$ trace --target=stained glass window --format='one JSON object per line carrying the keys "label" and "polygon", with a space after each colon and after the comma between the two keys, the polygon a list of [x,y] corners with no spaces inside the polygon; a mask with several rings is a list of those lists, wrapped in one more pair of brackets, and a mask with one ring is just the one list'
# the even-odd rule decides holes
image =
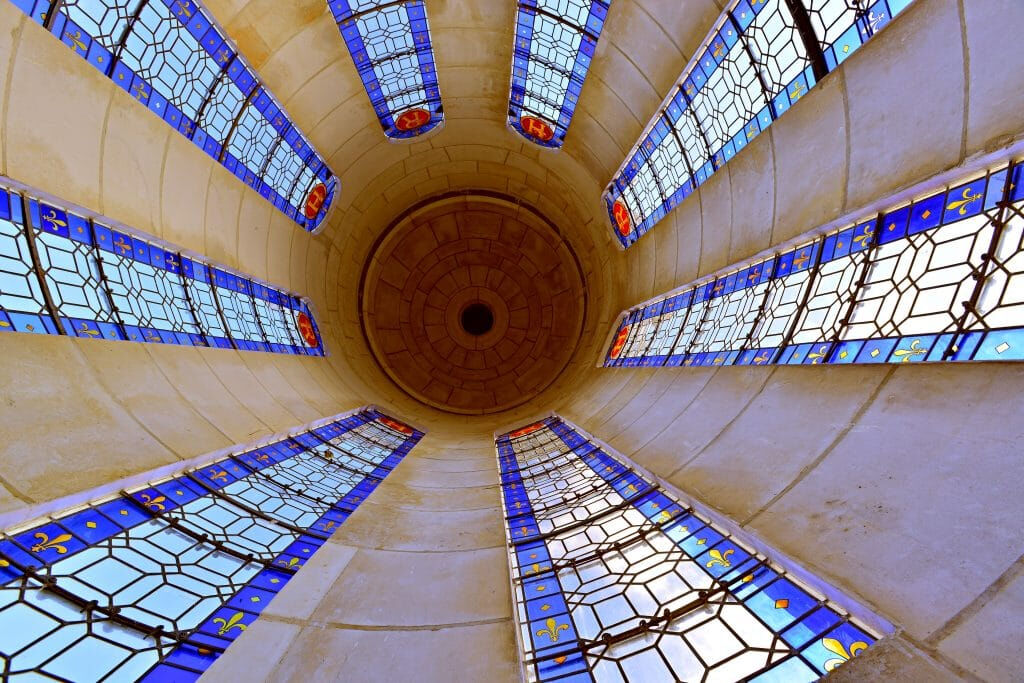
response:
{"label": "stained glass window", "polygon": [[230,40],[195,0],[12,0],[18,7],[107,77],[304,228],[312,232],[321,225],[340,186],[336,177],[264,86]]}
{"label": "stained glass window", "polygon": [[6,680],[20,675],[75,680],[195,681],[258,616],[288,582],[418,442],[423,434],[370,408],[351,415],[324,420],[285,439],[261,444],[183,473],[67,512],[63,516],[0,533],[0,674]]}
{"label": "stained glass window", "polygon": [[617,239],[628,248],[814,86],[913,1],[909,0],[734,0],[716,22],[694,59],[690,62],[605,191],[605,201]]}
{"label": "stained glass window", "polygon": [[518,0],[508,122],[511,127],[533,143],[552,148],[561,147],[574,112],[610,5],[610,0]]}
{"label": "stained glass window", "polygon": [[620,457],[556,415],[496,439],[506,517],[516,612],[528,681],[706,681],[814,681],[868,648],[879,636],[837,603],[846,599],[823,595],[729,532],[722,524],[679,500],[625,463]]}
{"label": "stained glass window", "polygon": [[386,136],[393,139],[408,139],[427,133],[443,122],[443,112],[424,0],[329,0],[329,5]]}
{"label": "stained glass window", "polygon": [[19,332],[237,349],[322,357],[325,353],[316,321],[305,299],[205,262],[141,233],[112,227],[60,205],[35,198],[32,193],[0,187],[0,332]]}
{"label": "stained glass window", "polygon": [[945,187],[823,235],[811,236],[796,247],[754,261],[733,265],[720,273],[624,313],[604,362],[606,366],[676,366],[871,363],[1024,359],[1024,274],[1024,222],[1024,164],[1012,163],[950,187]]}

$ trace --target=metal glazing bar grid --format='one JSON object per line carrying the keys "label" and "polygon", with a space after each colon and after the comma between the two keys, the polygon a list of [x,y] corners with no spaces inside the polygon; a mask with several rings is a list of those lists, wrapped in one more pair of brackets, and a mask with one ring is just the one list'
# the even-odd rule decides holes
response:
{"label": "metal glazing bar grid", "polygon": [[[682,680],[756,680],[761,674],[772,680],[813,681],[861,652],[880,636],[836,603],[730,533],[706,514],[697,512],[639,475],[631,481],[640,494],[629,498],[625,507],[608,502],[605,514],[589,515],[583,523],[545,532],[546,511],[532,509],[530,490],[543,482],[524,482],[520,475],[522,463],[558,450],[547,437],[553,433],[597,475],[610,481],[621,481],[623,472],[634,473],[612,450],[556,416],[495,438],[504,500],[507,512],[511,578],[527,681]],[[876,628],[889,628],[874,617]]]}
{"label": "metal glazing bar grid", "polygon": [[[110,228],[106,224],[0,183],[0,255],[6,265],[0,269],[0,332],[46,333],[97,339],[120,340],[320,356],[325,352],[308,304],[304,299],[202,261],[140,233]],[[243,327],[230,325],[224,298],[230,295],[236,312],[254,322],[250,329],[259,336],[246,335]],[[26,283],[24,273],[32,272],[36,284]]]}
{"label": "metal glazing bar grid", "polygon": [[624,312],[602,364],[607,367],[699,366],[939,362],[944,361],[1024,361],[1024,238],[1024,164],[1011,161],[985,172],[860,219],[854,225],[798,238],[796,246],[729,267],[712,276]]}

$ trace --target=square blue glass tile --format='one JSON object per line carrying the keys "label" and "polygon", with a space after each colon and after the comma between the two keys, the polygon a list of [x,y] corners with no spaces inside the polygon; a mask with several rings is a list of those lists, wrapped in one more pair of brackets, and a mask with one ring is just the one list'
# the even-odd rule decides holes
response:
{"label": "square blue glass tile", "polygon": [[776,633],[780,632],[817,605],[818,601],[785,578],[781,578],[743,601],[766,624]]}
{"label": "square blue glass tile", "polygon": [[840,621],[840,616],[830,608],[822,606],[815,610],[784,631],[781,635],[790,646],[798,649],[827,631]]}

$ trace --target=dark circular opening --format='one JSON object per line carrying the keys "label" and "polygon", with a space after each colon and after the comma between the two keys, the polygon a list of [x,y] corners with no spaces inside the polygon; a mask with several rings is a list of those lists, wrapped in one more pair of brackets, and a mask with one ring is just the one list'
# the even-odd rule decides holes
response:
{"label": "dark circular opening", "polygon": [[465,308],[461,315],[461,323],[464,330],[471,335],[479,336],[485,334],[491,330],[494,323],[493,312],[486,304],[480,303],[474,303]]}

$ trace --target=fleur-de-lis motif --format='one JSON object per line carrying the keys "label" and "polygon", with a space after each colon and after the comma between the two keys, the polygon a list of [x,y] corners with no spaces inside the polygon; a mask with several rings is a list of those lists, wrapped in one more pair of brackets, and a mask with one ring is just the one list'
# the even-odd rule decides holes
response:
{"label": "fleur-de-lis motif", "polygon": [[136,99],[140,101],[148,95],[144,84],[140,82],[134,86],[134,91],[132,94]]}
{"label": "fleur-de-lis motif", "polygon": [[207,474],[211,480],[216,480],[225,483],[227,482],[227,472],[223,470],[218,471],[216,468],[212,468]]}
{"label": "fleur-de-lis motif", "polygon": [[231,619],[226,619],[218,617],[213,619],[213,623],[221,625],[217,632],[218,635],[224,635],[232,629],[236,628],[241,631],[245,631],[247,627],[244,623],[240,623],[244,616],[243,612],[237,612],[229,618]]}
{"label": "fleur-de-lis motif", "polygon": [[871,32],[876,31],[880,22],[885,19],[886,16],[885,13],[880,13],[876,15],[875,12],[870,12],[868,16],[868,22]]}
{"label": "fleur-de-lis motif", "polygon": [[797,257],[795,257],[792,263],[794,268],[800,268],[809,261],[809,257],[804,249]]}
{"label": "fleur-de-lis motif", "polygon": [[868,246],[874,235],[874,226],[870,225],[864,228],[862,234],[854,237],[853,241],[859,244],[861,248],[865,248]]}
{"label": "fleur-de-lis motif", "polygon": [[82,322],[77,332],[93,337],[99,336],[100,332],[97,331],[90,328],[86,322]]}
{"label": "fleur-de-lis motif", "polygon": [[735,553],[734,549],[728,549],[723,553],[717,549],[711,549],[708,554],[713,558],[706,563],[706,567],[710,568],[716,565],[720,565],[724,567],[730,567],[731,563],[728,559],[729,555]]}
{"label": "fleur-de-lis motif", "polygon": [[528,570],[525,575],[539,574],[540,572],[550,570],[550,567],[548,566],[541,567],[539,563],[532,563],[532,569]]}
{"label": "fleur-de-lis motif", "polygon": [[87,47],[82,41],[83,37],[81,31],[76,31],[72,33],[69,31],[64,31],[63,37],[70,40],[76,53],[80,51],[83,53],[87,52]]}
{"label": "fleur-de-lis motif", "polygon": [[825,670],[829,672],[848,661],[855,656],[868,647],[866,643],[862,641],[857,641],[852,643],[848,652],[839,640],[831,638],[822,638],[822,645],[831,652],[835,653],[838,657],[827,660],[824,664]]}
{"label": "fleur-de-lis motif", "polygon": [[552,643],[558,642],[559,638],[559,631],[568,630],[569,626],[565,624],[558,624],[555,618],[548,618],[545,623],[548,628],[539,630],[536,633],[538,637],[541,636],[546,635],[550,638]]}
{"label": "fleur-de-lis motif", "polygon": [[807,358],[812,360],[812,364],[820,364],[820,361],[825,358],[828,354],[828,345],[822,345],[817,352],[808,353]]}
{"label": "fleur-de-lis motif", "polygon": [[791,99],[795,101],[800,98],[805,91],[805,88],[802,82],[797,82],[794,86],[791,92]]}
{"label": "fleur-de-lis motif", "polygon": [[48,213],[42,215],[42,221],[49,224],[49,228],[53,231],[57,231],[59,227],[67,227],[67,222],[59,218],[55,209],[50,209]]}
{"label": "fleur-de-lis motif", "polygon": [[983,195],[973,192],[971,188],[967,187],[963,191],[961,195],[962,199],[951,202],[946,208],[948,210],[955,211],[962,216],[966,214],[971,204],[982,199]]}
{"label": "fleur-de-lis motif", "polygon": [[770,356],[767,352],[763,352],[761,355],[754,358],[753,361],[755,364],[760,365],[765,363],[769,360]]}
{"label": "fleur-de-lis motif", "polygon": [[295,568],[300,561],[298,557],[292,557],[290,560],[286,561],[283,558],[278,560],[278,564],[287,568]]}
{"label": "fleur-de-lis motif", "polygon": [[713,56],[717,59],[722,57],[724,53],[724,44],[718,41],[715,45],[715,50]]}
{"label": "fleur-de-lis motif", "polygon": [[167,499],[162,495],[154,497],[144,493],[139,496],[145,506],[154,511],[163,511],[166,509],[163,504]]}
{"label": "fleur-de-lis motif", "polygon": [[32,552],[39,553],[51,549],[62,555],[67,553],[68,549],[63,544],[73,539],[69,533],[61,534],[51,539],[46,533],[38,532],[33,536],[40,541],[30,548]]}
{"label": "fleur-de-lis motif", "polygon": [[902,358],[901,362],[906,363],[910,362],[914,356],[922,355],[927,353],[927,349],[922,347],[920,340],[915,339],[911,344],[909,349],[898,349],[892,354],[896,357]]}
{"label": "fleur-de-lis motif", "polygon": [[192,16],[192,12],[188,2],[184,0],[176,0],[175,4],[177,8],[175,14],[180,19],[187,19]]}
{"label": "fleur-de-lis motif", "polygon": [[132,246],[125,241],[123,237],[119,236],[113,245],[120,251],[122,255],[132,252]]}

